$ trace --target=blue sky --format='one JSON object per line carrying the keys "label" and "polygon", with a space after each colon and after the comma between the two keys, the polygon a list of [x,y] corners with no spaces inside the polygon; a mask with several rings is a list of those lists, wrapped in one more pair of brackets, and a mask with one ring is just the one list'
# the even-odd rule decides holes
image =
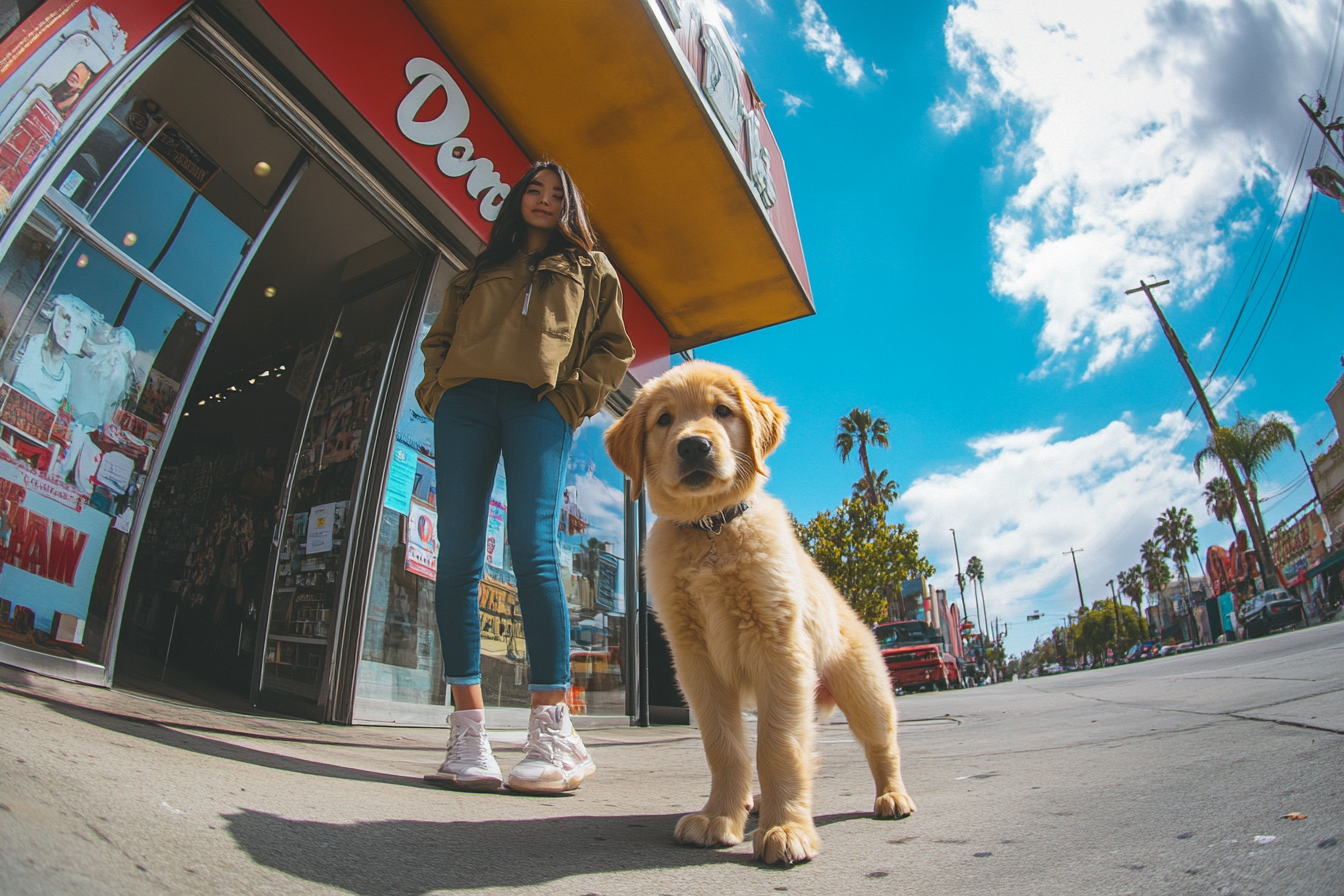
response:
{"label": "blue sky", "polygon": [[[735,40],[785,156],[818,315],[704,348],[697,355],[738,367],[788,408],[792,419],[785,443],[773,457],[771,487],[803,520],[840,503],[859,474],[854,458],[843,467],[832,447],[838,418],[856,405],[890,421],[892,448],[873,457],[902,487],[892,518],[920,529],[922,548],[939,569],[934,584],[954,592],[951,528],[957,529],[962,562],[974,553],[984,559],[989,612],[1009,622],[1009,650],[1019,652],[1079,604],[1068,549],[1076,547],[1087,602],[1107,594],[1106,581],[1131,563],[1165,507],[1188,506],[1199,524],[1201,546],[1230,541],[1230,529],[1208,517],[1191,461],[1207,434],[1181,372],[1146,306],[1122,294],[1143,276],[1173,281],[1157,293],[1200,374],[1209,372],[1248,289],[1244,266],[1268,260],[1246,308],[1251,330],[1232,343],[1223,370],[1235,375],[1266,317],[1311,192],[1298,163],[1306,139],[1305,168],[1316,163],[1321,145],[1295,99],[1320,89],[1332,100],[1340,82],[1339,4],[1325,0],[1108,4],[990,0],[974,4],[729,0],[718,8]],[[1299,445],[1312,457],[1337,438],[1324,396],[1344,371],[1344,310],[1338,272],[1344,215],[1336,202],[1316,195],[1296,266],[1261,345],[1240,380],[1223,379],[1211,393],[1233,389],[1219,416],[1278,414],[1299,429]],[[1260,482],[1265,518],[1271,525],[1311,498],[1301,457],[1285,450]],[[1283,228],[1272,228],[1287,200]]]}

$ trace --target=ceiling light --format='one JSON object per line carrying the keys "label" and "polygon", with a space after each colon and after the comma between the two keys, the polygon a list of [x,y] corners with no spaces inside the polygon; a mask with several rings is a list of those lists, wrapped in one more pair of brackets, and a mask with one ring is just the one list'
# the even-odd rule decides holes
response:
{"label": "ceiling light", "polygon": [[269,298],[273,298],[277,293],[276,287],[272,286],[267,286],[263,291],[264,297]]}
{"label": "ceiling light", "polygon": [[249,384],[255,384],[256,380],[254,377],[253,379],[249,379]]}
{"label": "ceiling light", "polygon": [[205,405],[207,401],[203,400],[198,401],[198,405]]}
{"label": "ceiling light", "polygon": [[80,254],[76,261],[76,266],[79,268],[83,268],[87,265],[89,260],[87,254]]}
{"label": "ceiling light", "polygon": [[253,168],[254,174],[259,177],[267,177],[271,172],[271,168],[270,164],[264,161],[258,161]]}
{"label": "ceiling light", "polygon": [[127,232],[122,240],[123,245],[129,248],[130,247],[134,246],[138,239],[138,236],[133,232]]}

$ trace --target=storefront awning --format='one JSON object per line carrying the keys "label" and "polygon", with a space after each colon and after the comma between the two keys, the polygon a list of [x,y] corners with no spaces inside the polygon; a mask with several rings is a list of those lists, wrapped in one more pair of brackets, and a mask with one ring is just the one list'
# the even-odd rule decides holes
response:
{"label": "storefront awning", "polygon": [[1305,570],[1306,577],[1313,578],[1336,570],[1344,565],[1344,548],[1322,558],[1318,563]]}
{"label": "storefront awning", "polygon": [[[668,331],[672,350],[683,350],[815,313],[783,166],[767,126],[761,131],[778,200],[768,209],[754,189],[742,149],[729,143],[682,47],[698,45],[689,29],[705,27],[689,18],[674,30],[655,0],[609,0],[541,8],[527,0],[498,0],[488,3],[408,0],[409,4],[466,78],[531,156],[553,158],[568,168],[583,191],[609,254]],[[759,106],[744,75],[744,104]]]}

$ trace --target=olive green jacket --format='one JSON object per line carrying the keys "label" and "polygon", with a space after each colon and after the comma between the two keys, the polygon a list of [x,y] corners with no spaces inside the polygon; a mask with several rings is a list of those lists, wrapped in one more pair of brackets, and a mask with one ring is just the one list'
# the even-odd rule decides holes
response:
{"label": "olive green jacket", "polygon": [[[534,266],[523,252],[507,263],[480,272],[468,296],[469,271],[462,272],[449,284],[440,313],[421,345],[425,360],[423,380],[416,392],[419,405],[432,420],[443,392],[478,377],[525,383],[553,402],[572,428],[599,411],[608,394],[618,387],[635,353],[623,324],[620,279],[603,253],[596,252],[572,262],[562,255],[550,256]],[[549,283],[544,287],[536,275],[542,271],[552,271]]]}

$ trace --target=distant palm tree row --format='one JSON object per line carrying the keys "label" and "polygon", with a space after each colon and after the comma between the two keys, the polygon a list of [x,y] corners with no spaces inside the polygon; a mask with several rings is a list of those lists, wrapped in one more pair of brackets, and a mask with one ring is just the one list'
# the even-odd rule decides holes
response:
{"label": "distant palm tree row", "polygon": [[[1258,504],[1257,479],[1272,456],[1286,444],[1295,446],[1294,434],[1288,425],[1272,417],[1259,422],[1239,414],[1233,427],[1219,427],[1210,437],[1206,446],[1196,455],[1194,463],[1197,474],[1202,476],[1205,465],[1216,462],[1226,474],[1207,481],[1204,490],[1205,506],[1215,519],[1231,524],[1235,540],[1239,535],[1235,517],[1240,510],[1268,583],[1272,585],[1277,577]],[[1168,561],[1174,561],[1190,607],[1188,560],[1194,557],[1204,575],[1193,518],[1187,509],[1173,506],[1160,515],[1152,537],[1144,541],[1139,550],[1140,562],[1118,574],[1117,579],[1121,590],[1141,613],[1145,589],[1155,603],[1163,589],[1171,582],[1172,574]],[[1244,507],[1229,476],[1245,483],[1246,502]],[[1193,616],[1186,613],[1190,631],[1194,633]]]}

